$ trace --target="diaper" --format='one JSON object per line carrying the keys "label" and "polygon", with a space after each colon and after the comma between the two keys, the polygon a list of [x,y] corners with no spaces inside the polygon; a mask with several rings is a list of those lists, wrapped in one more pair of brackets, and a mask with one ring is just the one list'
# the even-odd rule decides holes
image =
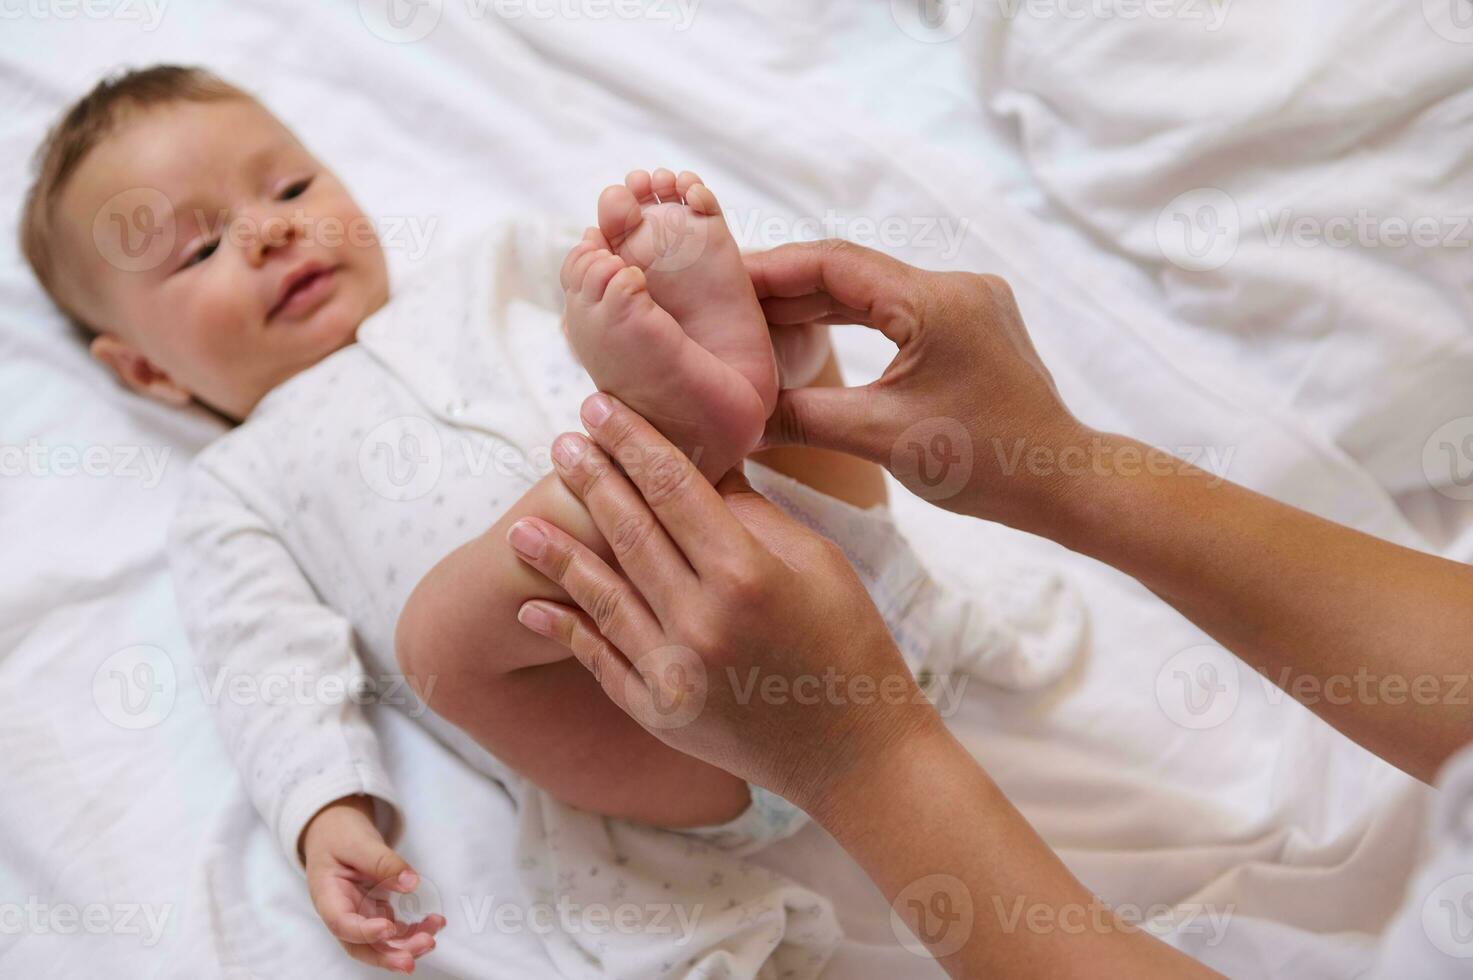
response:
{"label": "diaper", "polygon": [[756,852],[775,842],[786,838],[797,832],[809,819],[805,812],[787,800],[761,787],[748,783],[751,799],[749,806],[735,818],[723,824],[693,828],[683,828],[677,832],[700,839],[723,850],[742,855]]}

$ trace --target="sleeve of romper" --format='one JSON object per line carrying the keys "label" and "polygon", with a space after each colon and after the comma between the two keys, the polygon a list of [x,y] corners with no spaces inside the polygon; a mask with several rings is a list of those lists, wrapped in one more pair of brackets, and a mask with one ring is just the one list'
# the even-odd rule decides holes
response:
{"label": "sleeve of romper", "polygon": [[363,670],[350,623],[324,604],[273,528],[216,474],[196,464],[168,536],[171,568],[202,696],[211,707],[231,757],[252,800],[292,864],[302,869],[297,843],[307,823],[325,804],[359,793],[374,798],[377,823],[391,847],[401,825],[399,805],[383,764],[379,743],[362,705]]}

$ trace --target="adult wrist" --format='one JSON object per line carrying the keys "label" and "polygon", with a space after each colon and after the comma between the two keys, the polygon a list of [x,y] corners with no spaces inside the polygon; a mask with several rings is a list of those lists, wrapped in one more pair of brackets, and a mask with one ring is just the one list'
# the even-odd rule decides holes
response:
{"label": "adult wrist", "polygon": [[1082,425],[1070,417],[1058,425],[1044,428],[1037,435],[1015,439],[1010,446],[997,439],[983,449],[988,455],[987,463],[997,463],[1004,485],[1003,492],[989,495],[988,504],[1000,512],[973,515],[999,522],[1025,532],[1058,541],[1090,516],[1084,506],[1090,501],[1090,481],[1097,478],[1098,460],[1111,452],[1106,446],[1117,437]]}
{"label": "adult wrist", "polygon": [[906,717],[898,718],[866,745],[855,746],[847,760],[829,770],[828,777],[818,786],[813,799],[799,802],[812,818],[842,843],[851,838],[861,836],[876,817],[904,807],[914,773],[944,768],[944,759],[957,744],[940,717],[929,704],[912,705]]}

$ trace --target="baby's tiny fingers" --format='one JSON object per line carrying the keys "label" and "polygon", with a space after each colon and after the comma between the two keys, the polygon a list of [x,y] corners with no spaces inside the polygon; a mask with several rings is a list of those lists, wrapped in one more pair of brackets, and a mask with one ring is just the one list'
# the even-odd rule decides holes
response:
{"label": "baby's tiny fingers", "polygon": [[[367,943],[398,936],[399,930],[391,915],[380,915],[375,907],[361,905],[361,893],[348,881],[340,879],[333,882],[334,890],[320,894],[313,893],[314,905],[325,926],[339,940],[351,943]],[[351,890],[351,894],[340,890],[345,886]]]}
{"label": "baby's tiny fingers", "polygon": [[415,957],[408,952],[397,950],[381,951],[373,946],[345,941],[340,941],[343,948],[353,959],[370,966],[403,974],[412,974],[414,970]]}
{"label": "baby's tiny fingers", "polygon": [[375,948],[385,953],[406,952],[417,959],[435,948],[435,940],[433,936],[424,932],[417,932],[397,939],[388,940],[380,944],[374,944]]}

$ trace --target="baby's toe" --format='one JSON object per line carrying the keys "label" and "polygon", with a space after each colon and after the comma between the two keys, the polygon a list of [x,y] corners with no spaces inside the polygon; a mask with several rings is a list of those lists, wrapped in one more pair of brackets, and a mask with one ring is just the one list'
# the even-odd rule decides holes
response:
{"label": "baby's toe", "polygon": [[700,176],[691,171],[687,170],[682,172],[677,176],[676,188],[678,195],[683,199],[692,186],[703,183]]}
{"label": "baby's toe", "polygon": [[697,182],[690,185],[683,193],[683,198],[686,204],[693,212],[703,215],[720,215],[720,208],[714,194],[707,186],[702,183]]}
{"label": "baby's toe", "polygon": [[605,248],[606,245],[594,243],[586,234],[584,238],[569,251],[561,267],[559,275],[561,287],[566,291],[575,290],[581,281],[581,276],[575,277],[574,271],[581,259],[600,248]]}
{"label": "baby's toe", "polygon": [[597,303],[604,298],[609,283],[620,270],[626,267],[624,262],[618,255],[602,250],[596,253],[582,280],[580,295],[586,303]]}
{"label": "baby's toe", "polygon": [[658,168],[651,175],[651,189],[658,201],[664,203],[680,201],[677,186],[677,176],[671,171],[664,168]]}
{"label": "baby's toe", "polygon": [[565,291],[570,294],[581,294],[589,270],[602,254],[607,254],[606,250],[591,247],[584,249],[577,249],[577,255],[570,254],[564,284]]}
{"label": "baby's toe", "polygon": [[599,197],[597,209],[599,230],[604,239],[601,248],[617,248],[642,221],[642,214],[638,199],[627,185],[611,185],[604,190]]}
{"label": "baby's toe", "polygon": [[655,203],[650,172],[646,170],[633,170],[626,175],[625,185],[640,204],[645,204]]}

